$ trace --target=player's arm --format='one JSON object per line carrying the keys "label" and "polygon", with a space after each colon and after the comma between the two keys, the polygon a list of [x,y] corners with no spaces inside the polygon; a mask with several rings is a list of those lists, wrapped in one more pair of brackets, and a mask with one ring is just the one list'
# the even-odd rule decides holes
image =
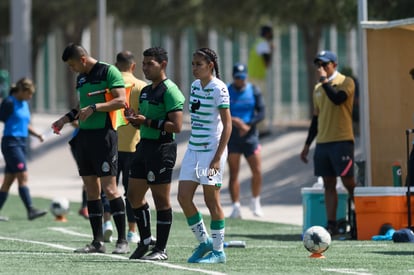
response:
{"label": "player's arm", "polygon": [[115,87],[110,90],[111,96],[112,94],[112,99],[108,101],[95,104],[96,108],[97,109],[93,111],[100,112],[108,112],[123,108],[125,107],[126,99],[126,92],[124,87]]}
{"label": "player's arm", "polygon": [[302,151],[300,155],[301,160],[305,163],[308,163],[308,159],[307,158],[309,151],[310,146],[314,139],[317,135],[318,131],[318,117],[319,111],[316,109],[315,108],[313,115],[310,126],[308,131],[308,135],[304,146]]}
{"label": "player's arm", "polygon": [[29,124],[28,127],[29,134],[37,138],[42,142],[44,141],[44,139],[43,135],[42,135],[38,133],[37,132],[32,126],[32,125]]}
{"label": "player's arm", "polygon": [[256,124],[261,121],[265,118],[265,105],[262,94],[257,86],[253,86],[254,91],[255,105],[255,112],[251,121],[250,122],[251,126],[252,125]]}
{"label": "player's arm", "polygon": [[232,120],[230,110],[229,108],[220,108],[219,111],[223,127],[222,133],[219,142],[219,144],[214,157],[212,161],[211,166],[210,168],[219,169],[220,165],[219,166],[221,156],[226,148],[227,145],[231,134],[232,128]]}
{"label": "player's arm", "polygon": [[51,127],[53,130],[55,134],[59,134],[61,130],[66,123],[69,123],[74,121],[78,119],[79,113],[79,104],[77,107],[72,109],[64,115],[54,122],[53,122]]}

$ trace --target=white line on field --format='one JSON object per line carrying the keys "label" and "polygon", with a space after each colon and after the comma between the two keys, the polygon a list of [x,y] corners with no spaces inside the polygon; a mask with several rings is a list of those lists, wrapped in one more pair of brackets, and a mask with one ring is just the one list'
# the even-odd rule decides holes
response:
{"label": "white line on field", "polygon": [[324,268],[321,270],[326,271],[333,272],[343,274],[347,274],[364,275],[372,275],[372,273],[368,273],[366,269],[357,269],[339,268],[335,268],[337,269],[331,268]]}
{"label": "white line on field", "polygon": [[76,232],[65,228],[59,227],[49,227],[48,229],[56,231],[69,235],[79,236],[82,237],[86,237],[90,238],[92,236],[89,234],[85,234]]}
{"label": "white line on field", "polygon": [[[132,261],[137,261],[150,263],[152,264],[175,269],[181,270],[201,272],[202,273],[214,275],[225,275],[225,273],[215,272],[216,271],[211,271],[195,268],[189,268],[164,262],[151,261],[141,260],[134,260]],[[30,240],[20,239],[0,236],[0,240],[5,240],[22,242],[27,243],[37,244],[64,250],[70,250],[74,252],[75,248],[65,246],[57,244],[50,243]],[[91,255],[107,257],[118,259],[129,260],[128,257],[123,256],[119,255],[109,254],[98,253],[94,253]]]}

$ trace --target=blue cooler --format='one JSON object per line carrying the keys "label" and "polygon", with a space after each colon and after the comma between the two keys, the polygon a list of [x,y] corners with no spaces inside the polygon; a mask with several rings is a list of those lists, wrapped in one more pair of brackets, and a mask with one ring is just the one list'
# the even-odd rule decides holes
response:
{"label": "blue cooler", "polygon": [[[305,187],[301,189],[303,210],[303,232],[305,232],[308,228],[312,226],[317,225],[325,227],[327,223],[325,204],[324,195],[324,188]],[[348,194],[346,190],[338,190],[338,202],[337,215],[336,213],[337,220],[343,219],[347,219],[347,210]]]}

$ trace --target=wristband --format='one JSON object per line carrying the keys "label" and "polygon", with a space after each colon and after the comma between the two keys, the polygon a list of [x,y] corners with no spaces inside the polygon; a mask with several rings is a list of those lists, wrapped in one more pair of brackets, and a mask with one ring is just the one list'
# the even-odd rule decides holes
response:
{"label": "wristband", "polygon": [[96,112],[97,111],[96,104],[92,104],[88,106],[94,111],[92,112]]}
{"label": "wristband", "polygon": [[75,120],[78,113],[78,110],[76,109],[72,109],[71,111],[65,114],[66,118],[67,116],[69,120],[69,122],[73,122]]}
{"label": "wristband", "polygon": [[156,129],[163,131],[164,129],[165,120],[156,120],[152,119],[149,124],[149,119],[146,118],[145,121],[145,125],[146,125],[151,128]]}
{"label": "wristband", "polygon": [[319,80],[319,82],[323,82],[328,78],[325,76],[321,76]]}

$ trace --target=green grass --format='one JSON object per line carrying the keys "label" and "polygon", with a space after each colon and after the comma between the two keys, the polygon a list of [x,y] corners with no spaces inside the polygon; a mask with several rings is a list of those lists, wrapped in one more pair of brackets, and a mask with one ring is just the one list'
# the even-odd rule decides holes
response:
{"label": "green grass", "polygon": [[[170,274],[178,274],[405,274],[414,273],[414,244],[410,243],[397,244],[390,241],[333,241],[330,248],[324,254],[327,259],[312,259],[301,243],[301,226],[241,220],[226,220],[226,240],[245,240],[247,248],[226,248],[227,263],[211,265],[190,264],[186,262],[196,244],[195,239],[186,224],[183,214],[176,212],[168,245],[169,260],[162,262],[144,262],[127,260],[129,255],[115,256],[110,253],[114,247],[113,243],[107,245],[108,254],[92,255],[81,255],[73,253],[73,249],[82,247],[91,241],[91,230],[87,220],[77,215],[78,204],[72,203],[67,223],[56,222],[51,214],[34,221],[28,221],[22,203],[18,197],[11,195],[1,213],[10,217],[10,222],[0,222],[0,273],[5,274]],[[50,200],[34,199],[36,207],[48,208]],[[78,235],[64,233],[56,230],[65,230]],[[210,221],[205,217],[207,226]],[[131,249],[136,248],[132,244]]]}

